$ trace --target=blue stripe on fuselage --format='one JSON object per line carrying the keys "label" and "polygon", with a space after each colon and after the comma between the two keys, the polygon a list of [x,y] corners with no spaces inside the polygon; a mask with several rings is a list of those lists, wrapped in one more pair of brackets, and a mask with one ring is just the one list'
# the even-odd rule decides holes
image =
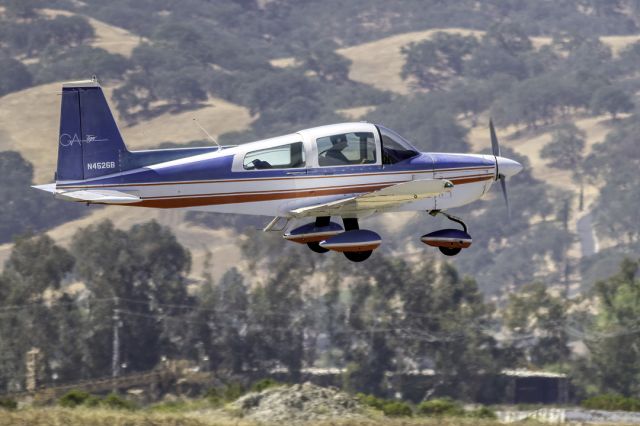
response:
{"label": "blue stripe on fuselage", "polygon": [[431,158],[433,159],[434,169],[436,170],[469,167],[493,167],[496,162],[474,155],[442,153],[430,153]]}
{"label": "blue stripe on fuselage", "polygon": [[87,182],[68,183],[71,187],[80,183],[91,185],[109,185],[138,184],[236,179],[294,177],[287,174],[295,171],[306,172],[306,176],[313,176],[332,175],[332,176],[386,172],[404,172],[449,169],[472,167],[493,166],[492,162],[473,155],[438,153],[422,153],[422,154],[398,163],[382,167],[378,165],[354,165],[338,167],[327,167],[308,169],[284,169],[232,172],[233,155],[217,157],[156,169],[145,168],[118,176],[107,176]]}

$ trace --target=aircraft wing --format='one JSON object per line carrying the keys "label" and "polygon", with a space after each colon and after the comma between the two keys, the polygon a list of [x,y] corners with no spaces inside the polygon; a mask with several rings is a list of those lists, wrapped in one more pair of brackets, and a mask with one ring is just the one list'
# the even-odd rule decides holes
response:
{"label": "aircraft wing", "polygon": [[414,180],[391,185],[381,189],[359,195],[325,203],[308,206],[295,209],[290,212],[294,217],[317,216],[326,216],[343,215],[349,213],[356,213],[361,211],[381,209],[404,203],[418,200],[439,195],[452,189],[453,185],[449,180],[439,179],[425,179],[421,180]]}
{"label": "aircraft wing", "polygon": [[55,184],[49,184],[47,185],[38,185],[32,187],[48,192],[53,193],[56,198],[65,199],[70,201],[96,203],[109,204],[124,204],[137,202],[141,200],[138,196],[120,191],[95,189],[87,190],[78,190],[64,191],[56,190]]}

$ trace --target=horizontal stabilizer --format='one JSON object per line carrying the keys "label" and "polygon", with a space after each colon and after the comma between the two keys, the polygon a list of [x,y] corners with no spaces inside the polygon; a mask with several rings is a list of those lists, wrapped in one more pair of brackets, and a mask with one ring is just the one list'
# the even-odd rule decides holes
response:
{"label": "horizontal stabilizer", "polygon": [[326,203],[299,208],[291,211],[291,214],[295,217],[316,216],[327,215],[325,216],[340,215],[350,213],[357,213],[362,211],[382,209],[405,203],[439,195],[452,189],[453,185],[450,181],[441,179],[424,179],[399,183],[374,191],[355,196]]}
{"label": "horizontal stabilizer", "polygon": [[56,184],[54,183],[49,183],[51,184],[33,185],[32,184],[32,188],[38,189],[47,192],[54,194],[56,193]]}
{"label": "horizontal stabilizer", "polygon": [[75,191],[58,192],[55,198],[65,199],[71,201],[109,204],[120,204],[137,202],[141,200],[138,196],[118,191],[108,190],[79,190]]}

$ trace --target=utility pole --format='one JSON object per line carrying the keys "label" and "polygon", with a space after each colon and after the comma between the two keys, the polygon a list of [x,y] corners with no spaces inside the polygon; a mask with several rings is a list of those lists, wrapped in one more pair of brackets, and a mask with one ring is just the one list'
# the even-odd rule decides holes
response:
{"label": "utility pole", "polygon": [[112,377],[115,378],[119,375],[120,361],[120,338],[119,334],[120,322],[120,314],[118,306],[118,298],[114,296],[113,321],[113,331],[112,354]]}

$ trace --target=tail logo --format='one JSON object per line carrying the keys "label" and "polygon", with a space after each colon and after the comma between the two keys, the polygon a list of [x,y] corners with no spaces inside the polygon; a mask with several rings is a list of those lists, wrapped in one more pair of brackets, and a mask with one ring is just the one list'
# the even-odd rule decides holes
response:
{"label": "tail logo", "polygon": [[101,139],[94,135],[86,135],[86,139],[83,139],[78,136],[78,134],[71,135],[66,133],[60,134],[59,142],[61,147],[70,147],[77,143],[80,147],[84,143],[86,144],[94,142],[106,142],[110,139],[105,138]]}

